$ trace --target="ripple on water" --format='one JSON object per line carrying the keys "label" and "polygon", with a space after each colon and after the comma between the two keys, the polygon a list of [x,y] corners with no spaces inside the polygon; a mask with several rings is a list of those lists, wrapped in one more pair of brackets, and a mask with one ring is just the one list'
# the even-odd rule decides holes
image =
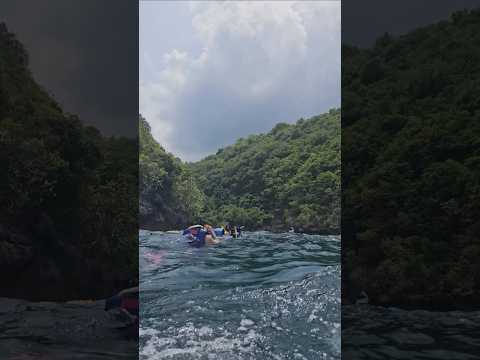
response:
{"label": "ripple on water", "polygon": [[[340,359],[340,273],[339,262],[340,238],[294,234],[274,234],[263,232],[259,233],[248,233],[244,238],[232,240],[213,247],[198,249],[190,249],[174,234],[155,234],[141,236],[141,306],[140,359]],[[165,251],[161,265],[153,265],[146,254]]]}
{"label": "ripple on water", "polygon": [[480,331],[478,325],[480,318],[480,311],[461,312],[457,311],[433,312],[422,310],[407,310],[367,305],[351,305],[343,307],[342,318],[344,326],[343,331],[344,358],[367,359],[383,358],[402,359],[480,359],[479,353],[480,345]]}

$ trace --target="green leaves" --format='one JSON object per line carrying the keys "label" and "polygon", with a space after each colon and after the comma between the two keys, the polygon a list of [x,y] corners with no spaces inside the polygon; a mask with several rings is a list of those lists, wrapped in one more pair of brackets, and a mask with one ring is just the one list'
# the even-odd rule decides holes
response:
{"label": "green leaves", "polygon": [[139,121],[140,135],[140,223],[150,228],[164,229],[184,226],[194,222],[207,222],[215,224],[229,223],[246,226],[250,229],[273,227],[286,230],[293,225],[301,230],[313,232],[338,232],[340,220],[340,110],[332,110],[328,113],[307,120],[301,119],[293,125],[279,123],[269,134],[255,135],[239,140],[233,145],[220,150],[215,154],[195,163],[183,164],[165,151],[152,137],[148,123],[141,116]]}
{"label": "green leaves", "polygon": [[215,218],[221,222],[232,221],[255,228],[273,227],[286,229],[292,225],[306,231],[316,232],[320,231],[325,232],[339,231],[340,207],[340,110],[332,110],[327,114],[317,116],[307,120],[301,119],[295,124],[279,124],[268,134],[250,136],[197,163],[189,164],[194,173],[198,175],[198,184],[209,199],[209,214],[219,214]]}
{"label": "green leaves", "polygon": [[[480,217],[478,202],[480,148],[479,144],[480,52],[478,47],[480,11],[456,13],[451,21],[435,24],[396,38],[390,36],[381,38],[373,49],[365,50],[346,47],[342,61],[343,125],[342,129],[343,203],[343,222],[356,225],[355,236],[344,236],[343,247],[348,251],[355,249],[357,256],[349,260],[357,266],[354,271],[369,275],[361,285],[374,301],[415,301],[415,295],[429,293],[445,300],[446,292],[461,286],[461,277],[478,271],[477,262],[466,263],[465,251],[471,243],[479,243],[475,219]],[[479,286],[478,279],[468,278],[477,282],[469,287]]]}
{"label": "green leaves", "polygon": [[155,140],[151,134],[151,128],[147,121],[140,115],[139,120],[140,150],[139,157],[140,219],[140,226],[145,228],[166,230],[176,228],[184,227],[199,218],[205,205],[204,194],[198,189],[197,182],[201,179],[194,179],[190,170],[181,161],[165,151]]}

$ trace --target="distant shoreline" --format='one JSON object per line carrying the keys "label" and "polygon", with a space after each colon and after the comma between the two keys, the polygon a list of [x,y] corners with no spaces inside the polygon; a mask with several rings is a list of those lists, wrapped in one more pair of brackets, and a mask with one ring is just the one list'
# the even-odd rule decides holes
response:
{"label": "distant shoreline", "polygon": [[[300,234],[312,235],[331,236],[341,236],[341,231],[296,231],[293,233]],[[282,233],[289,233],[289,228],[282,229],[274,228],[267,228],[269,227],[261,229],[251,229],[243,230],[243,232],[254,232],[265,231],[277,234]],[[170,233],[176,232],[180,233],[183,229],[160,228],[149,229],[141,227],[138,231],[155,232],[172,232]]]}

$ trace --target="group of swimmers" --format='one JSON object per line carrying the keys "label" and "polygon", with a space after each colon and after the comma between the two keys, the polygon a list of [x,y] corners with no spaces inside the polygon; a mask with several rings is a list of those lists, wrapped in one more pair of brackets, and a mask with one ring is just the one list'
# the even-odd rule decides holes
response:
{"label": "group of swimmers", "polygon": [[206,244],[211,245],[219,243],[221,239],[228,235],[234,238],[240,237],[242,233],[242,227],[232,226],[228,224],[224,226],[218,228],[214,228],[208,224],[202,225],[193,225],[183,231],[183,235],[186,236],[189,241],[189,244],[196,247],[200,247],[206,245]]}
{"label": "group of swimmers", "polygon": [[228,234],[234,238],[241,237],[242,233],[243,226],[232,226],[228,224],[227,225],[223,227],[225,234]]}

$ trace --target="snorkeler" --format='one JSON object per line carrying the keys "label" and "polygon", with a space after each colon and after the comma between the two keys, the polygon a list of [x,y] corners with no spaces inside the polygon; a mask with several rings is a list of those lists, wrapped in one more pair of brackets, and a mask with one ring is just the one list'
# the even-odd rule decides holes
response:
{"label": "snorkeler", "polygon": [[214,229],[211,225],[205,224],[204,226],[200,225],[195,225],[191,226],[183,231],[183,235],[189,240],[189,245],[196,247],[201,247],[207,244],[211,245],[219,243],[219,240],[216,234]]}
{"label": "snorkeler", "polygon": [[183,235],[187,237],[189,239],[189,243],[191,246],[198,247],[204,246],[205,244],[206,239],[207,235],[207,231],[200,225],[193,225],[183,231]]}

